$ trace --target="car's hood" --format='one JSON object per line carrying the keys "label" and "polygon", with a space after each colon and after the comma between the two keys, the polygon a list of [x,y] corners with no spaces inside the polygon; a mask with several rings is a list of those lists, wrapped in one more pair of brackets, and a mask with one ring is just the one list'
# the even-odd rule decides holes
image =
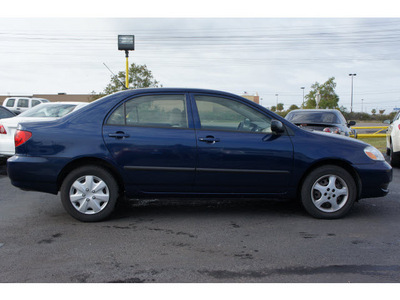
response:
{"label": "car's hood", "polygon": [[323,136],[327,138],[335,139],[339,139],[340,140],[358,144],[368,145],[368,144],[364,142],[353,138],[338,134],[334,134],[325,132],[312,130],[313,131],[307,131],[311,134],[314,134],[319,136]]}

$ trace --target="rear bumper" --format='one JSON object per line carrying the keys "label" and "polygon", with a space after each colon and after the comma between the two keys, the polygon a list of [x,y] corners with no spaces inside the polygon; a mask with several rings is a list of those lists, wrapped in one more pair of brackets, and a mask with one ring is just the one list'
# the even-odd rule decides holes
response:
{"label": "rear bumper", "polygon": [[392,168],[386,161],[380,161],[370,165],[357,165],[356,168],[360,178],[360,198],[368,198],[381,197],[387,195],[389,191],[389,184],[392,180],[393,173]]}
{"label": "rear bumper", "polygon": [[12,184],[15,186],[24,190],[28,190],[44,192],[54,194],[58,194],[58,186],[57,182],[58,174],[61,169],[54,161],[50,162],[48,159],[41,157],[30,157],[15,155],[7,160],[7,172]]}

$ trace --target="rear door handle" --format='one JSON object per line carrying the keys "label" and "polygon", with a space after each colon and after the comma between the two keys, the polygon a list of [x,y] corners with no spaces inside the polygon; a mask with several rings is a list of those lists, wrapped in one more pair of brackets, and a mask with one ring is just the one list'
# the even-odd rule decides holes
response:
{"label": "rear door handle", "polygon": [[211,144],[213,144],[217,142],[220,142],[220,139],[218,138],[216,138],[212,136],[208,136],[206,137],[201,137],[200,136],[199,141],[204,142]]}
{"label": "rear door handle", "polygon": [[130,135],[123,132],[120,131],[113,133],[111,133],[107,136],[119,139],[126,138],[130,137],[128,136]]}

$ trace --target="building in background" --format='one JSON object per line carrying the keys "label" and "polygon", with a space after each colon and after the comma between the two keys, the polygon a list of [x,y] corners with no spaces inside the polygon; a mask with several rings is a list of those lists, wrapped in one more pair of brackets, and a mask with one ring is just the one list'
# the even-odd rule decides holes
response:
{"label": "building in background", "polygon": [[0,95],[0,106],[6,98],[13,97],[26,97],[31,98],[29,97],[38,98],[43,98],[48,100],[51,102],[89,102],[93,100],[92,95],[90,94],[73,94],[60,93],[56,94],[43,94],[21,95]]}
{"label": "building in background", "polygon": [[243,96],[242,94],[241,96],[258,104],[260,104],[260,98],[257,92],[253,93],[244,92]]}

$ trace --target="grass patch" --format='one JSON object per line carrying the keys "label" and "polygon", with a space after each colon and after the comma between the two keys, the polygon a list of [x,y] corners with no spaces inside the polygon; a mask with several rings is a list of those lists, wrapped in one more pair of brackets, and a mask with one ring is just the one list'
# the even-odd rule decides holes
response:
{"label": "grass patch", "polygon": [[386,152],[386,138],[384,137],[379,137],[374,138],[360,138],[358,139],[369,144],[373,146],[379,150],[383,153],[385,154]]}

